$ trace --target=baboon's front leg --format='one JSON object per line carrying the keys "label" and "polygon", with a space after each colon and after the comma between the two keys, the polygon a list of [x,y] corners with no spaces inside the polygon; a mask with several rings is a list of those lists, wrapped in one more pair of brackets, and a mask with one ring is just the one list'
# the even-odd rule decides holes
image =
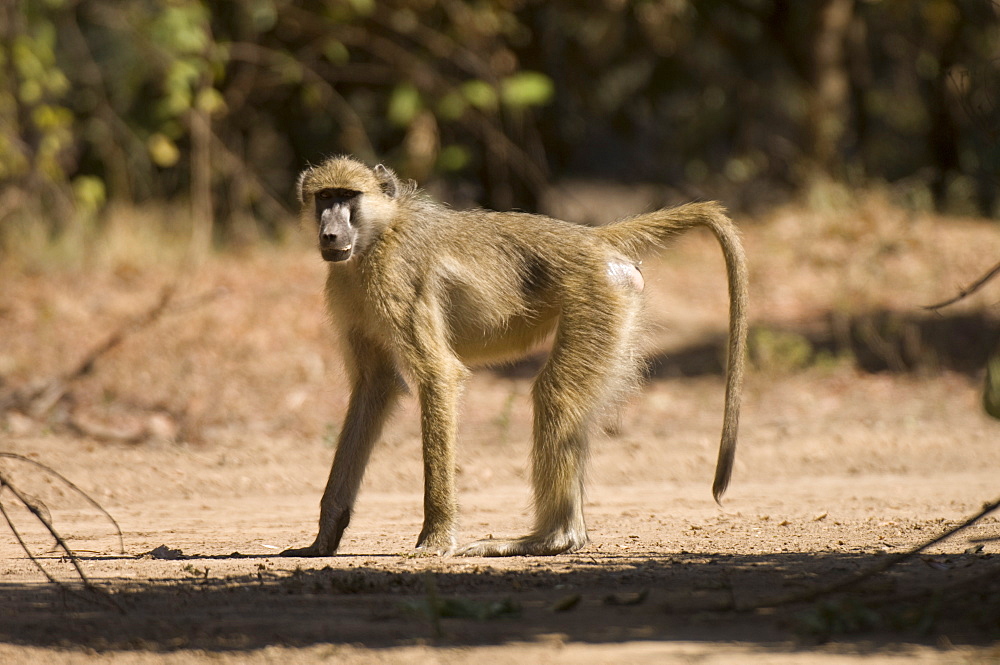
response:
{"label": "baboon's front leg", "polygon": [[455,453],[459,395],[468,371],[452,350],[444,310],[433,286],[425,285],[420,296],[400,319],[399,342],[401,354],[417,387],[421,416],[422,451],[424,470],[424,523],[417,542],[417,550],[429,554],[450,554],[456,546],[455,532],[457,517],[457,504],[455,488]]}
{"label": "baboon's front leg", "polygon": [[456,546],[455,532],[457,517],[457,504],[455,486],[455,454],[458,400],[465,369],[457,362],[444,362],[435,369],[433,376],[422,382],[419,388],[419,398],[421,410],[422,446],[424,469],[424,522],[417,544],[417,549],[430,554],[450,554]]}
{"label": "baboon's front leg", "polygon": [[352,509],[372,450],[379,436],[386,418],[400,391],[401,382],[394,368],[383,363],[374,367],[363,367],[355,382],[328,481],[322,498],[318,534],[310,546],[285,550],[282,556],[327,556],[336,553],[342,536],[350,521]]}

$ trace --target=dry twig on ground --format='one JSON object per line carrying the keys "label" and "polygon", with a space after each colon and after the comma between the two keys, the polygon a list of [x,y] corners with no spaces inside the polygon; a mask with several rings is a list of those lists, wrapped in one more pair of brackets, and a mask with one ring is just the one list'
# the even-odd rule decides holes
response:
{"label": "dry twig on ground", "polygon": [[989,514],[1000,508],[1000,497],[991,502],[984,504],[983,509],[960,524],[906,551],[888,556],[877,564],[854,574],[833,582],[796,593],[759,600],[743,605],[734,603],[732,609],[739,611],[748,611],[807,602],[853,587],[875,576],[885,572],[902,562],[951,537],[973,525]]}
{"label": "dry twig on ground", "polygon": [[164,287],[156,304],[143,313],[121,325],[102,342],[93,348],[69,370],[24,393],[16,393],[7,400],[11,403],[5,406],[20,411],[36,418],[44,417],[65,397],[72,383],[91,372],[99,359],[122,343],[128,336],[145,328],[157,321],[169,304],[178,286],[174,283]]}
{"label": "dry twig on ground", "polygon": [[[118,326],[105,339],[90,350],[68,370],[44,381],[33,382],[26,388],[16,389],[6,395],[0,396],[0,415],[7,411],[16,411],[36,420],[47,419],[59,403],[70,402],[70,390],[73,383],[91,373],[98,361],[133,335],[142,331],[159,321],[167,312],[178,313],[194,309],[225,294],[225,289],[217,289],[205,294],[174,304],[174,296],[178,288],[176,280],[162,289],[156,302],[149,308]],[[128,443],[140,442],[152,436],[149,427],[120,429],[95,423],[75,415],[70,408],[57,419],[57,423],[78,434],[100,440]],[[178,419],[175,414],[170,414],[174,421]]]}
{"label": "dry twig on ground", "polygon": [[[3,492],[7,491],[44,526],[55,542],[56,549],[62,551],[73,567],[88,594],[81,596],[89,600],[98,599],[121,611],[121,605],[99,587],[93,584],[86,575],[77,556],[54,526],[46,513],[43,505],[29,497],[17,487],[6,474],[0,471],[0,514],[7,523],[19,545],[33,564],[42,572],[46,579],[68,593],[82,595],[53,576],[31,550],[11,517],[3,500]],[[28,464],[55,478],[78,495],[107,518],[114,528],[119,542],[119,553],[124,554],[123,539],[121,530],[115,519],[94,499],[64,476],[47,465],[17,454],[8,452],[0,452],[0,457],[14,460]]]}

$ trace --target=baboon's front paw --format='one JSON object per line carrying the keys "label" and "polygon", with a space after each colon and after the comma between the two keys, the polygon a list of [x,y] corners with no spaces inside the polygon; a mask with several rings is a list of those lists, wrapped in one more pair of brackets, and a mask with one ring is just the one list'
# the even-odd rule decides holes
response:
{"label": "baboon's front paw", "polygon": [[309,546],[300,548],[290,548],[285,550],[280,553],[280,556],[289,557],[315,557],[332,556],[333,552],[318,547],[315,543]]}

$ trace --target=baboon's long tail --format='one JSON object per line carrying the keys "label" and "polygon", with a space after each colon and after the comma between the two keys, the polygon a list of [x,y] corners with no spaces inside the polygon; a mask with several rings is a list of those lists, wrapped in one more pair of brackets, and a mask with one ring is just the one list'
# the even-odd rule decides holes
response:
{"label": "baboon's long tail", "polygon": [[595,229],[597,233],[626,255],[637,260],[651,248],[661,246],[670,239],[693,227],[702,226],[708,227],[718,239],[726,262],[730,302],[730,314],[726,388],[723,425],[718,459],[713,486],[713,495],[718,502],[726,490],[730,481],[736,449],[740,407],[746,357],[748,289],[748,274],[744,251],[737,230],[721,205],[714,202],[689,204],[627,218],[613,224]]}

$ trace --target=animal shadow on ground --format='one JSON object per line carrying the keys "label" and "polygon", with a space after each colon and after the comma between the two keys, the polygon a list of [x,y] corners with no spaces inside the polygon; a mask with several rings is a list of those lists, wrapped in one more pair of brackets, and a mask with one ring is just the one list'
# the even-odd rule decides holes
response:
{"label": "animal shadow on ground", "polygon": [[[822,362],[823,358],[850,358],[858,369],[868,373],[948,370],[972,376],[982,370],[989,356],[1000,344],[1000,320],[983,312],[942,315],[877,310],[853,315],[830,313],[821,322],[798,328],[785,325],[758,324],[751,332],[749,347],[751,360],[757,365],[770,365],[768,358],[776,353],[789,356],[779,361],[783,366],[790,362],[796,364],[791,369]],[[719,334],[708,337],[702,342],[672,349],[666,353],[658,353],[648,359],[647,376],[654,379],[724,375],[726,336]],[[545,361],[545,353],[538,353],[518,362],[496,369],[497,374],[505,377],[530,379],[535,376]]]}
{"label": "animal shadow on ground", "polygon": [[9,643],[122,651],[200,648],[213,651],[321,644],[361,644],[376,648],[409,644],[488,645],[550,639],[591,643],[610,643],[633,640],[739,641],[770,649],[805,649],[832,639],[863,651],[916,643],[985,644],[1000,637],[1000,558],[971,550],[964,554],[914,557],[844,591],[762,608],[771,600],[805,592],[878,564],[886,555],[832,552],[737,555],[689,553],[580,553],[549,558],[505,561],[418,559],[397,556],[332,558],[324,568],[274,571],[263,557],[252,574],[210,576],[210,563],[220,557],[184,557],[174,577],[137,581],[121,578],[92,580],[114,598],[121,610],[49,584],[6,584],[0,587],[0,640]]}

